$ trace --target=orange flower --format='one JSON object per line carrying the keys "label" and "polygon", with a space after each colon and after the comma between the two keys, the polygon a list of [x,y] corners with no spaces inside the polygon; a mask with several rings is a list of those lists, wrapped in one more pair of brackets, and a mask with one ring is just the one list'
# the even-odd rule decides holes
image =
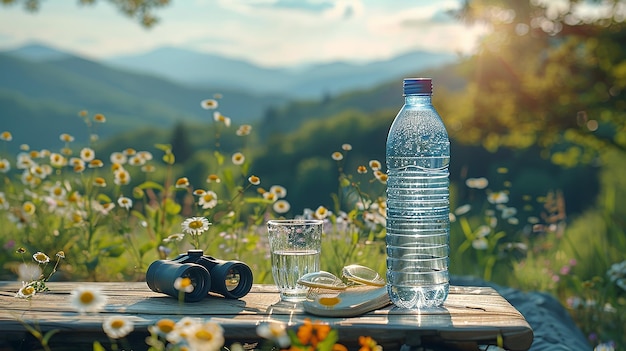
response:
{"label": "orange flower", "polygon": [[310,345],[315,349],[318,343],[322,341],[327,337],[331,330],[330,326],[326,324],[318,323],[320,322],[313,323],[307,318],[302,326],[297,330],[297,336],[299,340],[302,345]]}
{"label": "orange flower", "polygon": [[360,348],[359,351],[377,351],[382,350],[382,349],[372,337],[368,336],[360,336],[358,341],[359,341]]}

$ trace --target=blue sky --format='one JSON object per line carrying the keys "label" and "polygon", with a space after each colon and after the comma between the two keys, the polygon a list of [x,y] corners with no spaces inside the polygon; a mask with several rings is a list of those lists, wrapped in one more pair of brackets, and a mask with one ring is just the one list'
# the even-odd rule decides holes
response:
{"label": "blue sky", "polygon": [[92,58],[101,58],[145,52],[161,46],[172,46],[238,58],[266,66],[282,66],[339,60],[362,62],[384,59],[415,50],[470,53],[483,29],[466,27],[446,15],[444,11],[460,6],[460,0],[196,0],[172,0],[172,4],[156,11],[161,22],[151,29],[146,29],[117,11],[106,1],[100,0],[95,6],[80,6],[77,0],[42,1],[42,9],[36,13],[28,13],[19,6],[0,6],[0,50],[12,48],[35,41],[46,43],[54,47]]}

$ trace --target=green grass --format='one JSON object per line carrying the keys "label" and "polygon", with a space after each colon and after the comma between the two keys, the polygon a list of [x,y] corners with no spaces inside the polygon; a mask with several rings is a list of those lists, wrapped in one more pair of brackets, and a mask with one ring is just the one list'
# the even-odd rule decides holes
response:
{"label": "green grass", "polygon": [[[24,151],[27,156],[0,154],[0,165],[11,163],[11,170],[0,174],[0,266],[0,279],[34,281],[44,284],[46,280],[136,281],[145,279],[145,269],[156,259],[168,259],[191,248],[200,248],[219,259],[244,261],[253,269],[255,283],[272,283],[265,220],[286,216],[274,208],[277,195],[265,186],[251,182],[250,160],[234,165],[229,155],[205,150],[201,154],[206,166],[196,166],[219,176],[220,182],[186,184],[169,145],[160,145],[151,153],[152,158],[116,165],[109,162],[110,155],[95,154],[106,166],[75,171],[71,166],[55,165],[47,153]],[[611,277],[606,273],[625,259],[626,245],[625,223],[626,213],[626,163],[622,153],[608,153],[604,156],[599,197],[583,214],[569,218],[562,193],[553,190],[538,198],[527,198],[521,208],[509,207],[507,198],[515,194],[518,185],[506,181],[507,169],[498,170],[503,179],[486,187],[451,184],[451,200],[454,219],[451,223],[451,273],[459,275],[472,275],[515,288],[548,292],[559,298],[592,344],[614,342],[618,348],[626,346],[626,290],[619,286],[615,277],[626,280],[626,270]],[[336,161],[338,180],[333,209],[319,208],[312,203],[310,215],[326,218],[325,237],[322,252],[322,269],[338,274],[346,264],[364,264],[384,275],[386,254],[384,239],[384,186],[370,165],[365,174],[350,174],[343,170],[345,159]],[[200,235],[191,235],[180,225],[187,217],[207,217],[212,225]],[[215,192],[218,201],[212,206],[202,207],[198,190]],[[79,156],[80,148],[68,141],[66,160]],[[40,251],[51,257],[51,262],[37,263],[30,256]],[[42,270],[41,276],[24,277],[24,265]],[[126,184],[119,181],[119,168],[127,170],[131,180]],[[122,197],[134,202],[130,209],[123,208],[118,201]],[[183,241],[169,240],[170,235],[185,233]],[[54,267],[59,251],[64,254],[55,272]],[[340,153],[347,159],[351,154],[347,147]],[[145,164],[154,166],[155,172],[146,172]],[[128,160],[135,154],[126,149]],[[108,203],[116,206],[107,211]],[[37,175],[40,168],[46,175]]]}

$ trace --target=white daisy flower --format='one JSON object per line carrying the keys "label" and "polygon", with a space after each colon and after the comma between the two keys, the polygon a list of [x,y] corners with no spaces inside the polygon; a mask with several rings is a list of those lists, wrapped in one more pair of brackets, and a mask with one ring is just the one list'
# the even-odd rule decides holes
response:
{"label": "white daisy flower", "polygon": [[195,324],[185,331],[188,334],[187,341],[192,350],[217,351],[221,349],[224,344],[223,328],[215,322],[207,321],[209,322]]}
{"label": "white daisy flower", "polygon": [[380,170],[382,167],[382,165],[380,161],[376,160],[370,160],[369,163],[369,167],[374,171]]}
{"label": "white daisy flower", "polygon": [[273,193],[280,199],[286,197],[287,191],[283,186],[278,185],[275,185],[271,186],[269,191],[272,193]]}
{"label": "white daisy flower", "polygon": [[454,212],[454,214],[459,216],[468,213],[471,209],[471,205],[469,204],[464,204],[466,205],[459,206]]}
{"label": "white daisy flower", "polygon": [[120,168],[114,171],[114,183],[117,185],[126,185],[130,183],[131,177],[130,178],[130,173],[123,168]]}
{"label": "white daisy flower", "polygon": [[122,338],[126,336],[134,330],[134,324],[131,319],[127,316],[119,315],[121,316],[111,316],[105,319],[103,323],[102,327],[107,336],[113,339],[118,339]]}
{"label": "white daisy flower", "polygon": [[169,319],[162,319],[158,321],[153,325],[148,327],[149,332],[153,335],[156,335],[164,337],[174,330],[175,326],[175,322],[173,320]]}
{"label": "white daisy flower", "polygon": [[331,212],[326,208],[323,206],[319,206],[314,213],[314,217],[317,219],[324,219],[329,216]]}
{"label": "white daisy flower", "polygon": [[285,200],[282,199],[277,201],[273,204],[273,209],[276,213],[281,214],[287,213],[290,209],[290,203]]}
{"label": "white daisy flower", "polygon": [[498,191],[500,192],[493,192],[489,194],[487,198],[490,203],[495,204],[501,204],[506,203],[510,200],[507,193],[503,191]]}
{"label": "white daisy flower", "polygon": [[218,201],[217,194],[214,192],[209,190],[199,197],[198,204],[204,209],[209,209],[213,208],[217,205]]}
{"label": "white daisy flower", "polygon": [[130,210],[133,204],[132,200],[129,198],[124,196],[120,196],[118,199],[118,202],[119,206],[128,210]]}
{"label": "white daisy flower", "polygon": [[211,224],[206,217],[191,217],[184,220],[182,224],[182,232],[192,235],[200,235],[207,230]]}
{"label": "white daisy flower", "polygon": [[485,189],[489,184],[488,180],[483,177],[479,177],[481,178],[470,178],[466,179],[466,186],[470,188],[479,189]]}
{"label": "white daisy flower", "polygon": [[187,277],[177,277],[174,283],[174,288],[179,291],[184,291],[185,293],[189,293],[193,292],[194,288],[194,286],[192,283],[191,279]]}
{"label": "white daisy flower", "polygon": [[85,162],[89,162],[93,160],[95,157],[95,152],[93,149],[86,147],[80,150],[80,159],[81,159]]}
{"label": "white daisy flower", "polygon": [[215,111],[213,115],[215,121],[223,123],[226,127],[230,127],[231,123],[231,119],[230,118],[223,115],[220,112],[216,111]]}
{"label": "white daisy flower", "polygon": [[11,167],[10,161],[6,159],[0,159],[0,172],[2,173],[6,173],[10,171]]}
{"label": "white daisy flower", "polygon": [[92,312],[97,312],[101,310],[106,304],[106,296],[102,294],[101,290],[97,288],[88,286],[79,286],[71,292],[70,296],[70,300],[71,304],[75,309],[81,313]]}
{"label": "white daisy flower", "polygon": [[201,107],[208,110],[211,109],[216,109],[218,106],[218,101],[214,99],[206,99],[201,101]]}
{"label": "white daisy flower", "polygon": [[48,263],[50,260],[49,256],[42,252],[35,252],[37,253],[33,254],[33,259],[37,262],[41,264]]}
{"label": "white daisy flower", "polygon": [[118,164],[122,165],[126,163],[128,159],[126,155],[124,153],[120,152],[114,152],[110,155],[110,159],[111,163]]}
{"label": "white daisy flower", "polygon": [[248,180],[252,185],[259,185],[260,183],[260,178],[257,176],[255,176],[253,175],[249,177]]}
{"label": "white daisy flower", "polygon": [[22,284],[23,284],[22,288],[20,288],[16,295],[17,298],[21,298],[26,299],[33,297],[35,295],[36,291],[35,287],[28,283],[23,282]]}
{"label": "white daisy flower", "polygon": [[257,326],[256,332],[260,337],[276,342],[280,348],[287,348],[291,342],[288,334],[287,333],[285,325],[281,323],[273,322],[263,323]]}
{"label": "white daisy flower", "polygon": [[236,152],[236,153],[232,155],[232,160],[233,164],[238,165],[242,165],[245,161],[245,156],[240,152]]}

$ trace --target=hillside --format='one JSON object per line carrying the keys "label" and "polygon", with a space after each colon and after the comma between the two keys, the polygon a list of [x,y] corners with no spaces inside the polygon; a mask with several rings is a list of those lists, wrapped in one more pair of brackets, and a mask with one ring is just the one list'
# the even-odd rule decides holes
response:
{"label": "hillside", "polygon": [[[2,129],[12,132],[19,143],[12,143],[10,147],[15,148],[22,143],[29,143],[34,149],[58,144],[58,134],[64,132],[74,135],[81,142],[87,139],[88,133],[85,126],[75,120],[78,111],[87,110],[90,115],[101,113],[107,117],[107,125],[98,131],[102,139],[145,127],[170,128],[178,123],[197,124],[211,122],[213,114],[200,108],[200,101],[220,92],[219,111],[232,119],[234,123],[258,123],[261,136],[294,130],[308,119],[329,116],[349,108],[370,111],[399,104],[398,84],[403,76],[399,73],[418,71],[420,67],[436,66],[456,58],[449,55],[423,52],[410,53],[384,61],[361,64],[338,62],[274,69],[259,67],[242,61],[172,48],[163,48],[147,54],[102,62],[97,62],[40,44],[33,44],[0,53],[0,108],[5,116]],[[294,96],[310,96],[295,100]]]}
{"label": "hillside", "polygon": [[[212,115],[200,107],[200,101],[211,97],[216,93],[221,93],[224,97],[220,102],[220,109],[241,121],[251,121],[259,118],[267,107],[283,103],[284,99],[274,96],[259,96],[242,92],[206,88],[204,89],[187,87],[157,77],[120,70],[95,62],[69,55],[47,60],[36,61],[0,53],[0,108],[4,116],[2,129],[11,131],[17,139],[36,148],[47,147],[58,140],[57,130],[70,133],[80,132],[69,122],[81,110],[87,110],[91,113],[101,113],[107,116],[107,127],[102,130],[102,136],[107,137],[123,131],[149,125],[169,128],[179,121],[188,122],[211,121]],[[29,137],[34,133],[41,136],[36,139]]]}
{"label": "hillside", "polygon": [[[356,90],[347,93],[336,95],[327,95],[322,99],[313,101],[305,100],[292,102],[280,107],[268,109],[258,127],[260,137],[264,139],[277,134],[288,134],[295,131],[307,121],[327,118],[347,110],[352,110],[370,114],[382,110],[392,110],[387,113],[395,114],[404,102],[402,90],[402,76],[378,85],[372,88]],[[444,103],[447,92],[462,90],[466,83],[458,72],[464,66],[462,62],[410,73],[406,76],[432,77],[434,88],[434,104]]]}

